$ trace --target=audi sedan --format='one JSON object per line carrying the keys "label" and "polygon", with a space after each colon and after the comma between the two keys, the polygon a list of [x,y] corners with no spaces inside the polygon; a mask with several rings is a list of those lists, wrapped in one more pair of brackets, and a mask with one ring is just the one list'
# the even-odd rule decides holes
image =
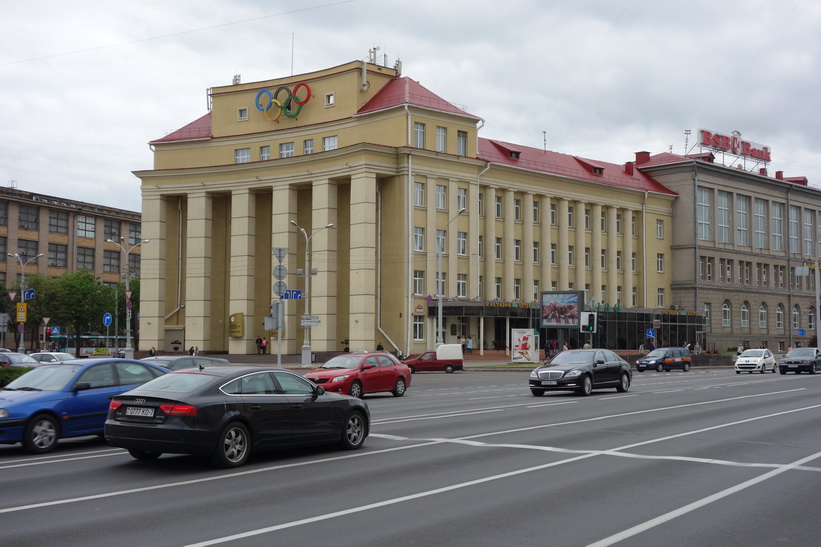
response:
{"label": "audi sedan", "polygon": [[360,448],[369,433],[370,417],[368,406],[364,401],[347,396],[329,393],[294,373],[283,369],[251,366],[225,366],[172,372],[121,395],[112,398],[105,427],[105,437],[108,445],[127,449],[136,460],[153,460],[165,453],[209,456],[214,465],[221,467],[237,467],[243,465],[254,451],[270,450],[289,445],[334,444],[348,450]]}
{"label": "audi sedan", "polygon": [[367,393],[390,392],[396,397],[402,397],[411,383],[411,371],[409,367],[396,359],[393,355],[384,352],[370,353],[363,352],[339,355],[331,359],[319,367],[305,374],[306,378],[323,387],[329,392],[349,394],[354,397],[360,397]]}
{"label": "audi sedan", "polygon": [[0,444],[22,443],[25,450],[32,453],[44,453],[52,451],[60,438],[102,434],[110,397],[124,392],[168,372],[164,368],[134,360],[114,359],[83,359],[52,364],[43,364],[29,371],[12,381],[0,390]]}
{"label": "audi sedan", "polygon": [[630,387],[632,376],[630,365],[623,359],[612,351],[604,349],[564,350],[550,361],[532,371],[529,378],[530,392],[535,396],[542,396],[547,391],[563,390],[572,391],[585,396],[590,395],[593,389],[614,388],[620,392],[626,392]]}
{"label": "audi sedan", "polygon": [[779,371],[782,375],[788,372],[794,372],[798,374],[805,371],[814,374],[821,368],[821,349],[813,347],[797,348],[792,349],[783,357],[779,363]]}
{"label": "audi sedan", "polygon": [[773,373],[777,372],[778,367],[774,356],[770,350],[765,348],[749,349],[741,353],[736,359],[734,367],[737,374],[744,372],[752,373],[757,372],[762,374],[769,371]]}

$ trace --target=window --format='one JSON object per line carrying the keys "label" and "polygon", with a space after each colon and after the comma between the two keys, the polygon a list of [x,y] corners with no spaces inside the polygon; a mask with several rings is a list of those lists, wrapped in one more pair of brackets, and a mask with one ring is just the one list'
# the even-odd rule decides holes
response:
{"label": "window", "polygon": [[538,200],[534,200],[533,203],[533,212],[532,210],[533,218],[533,223],[535,224],[539,224],[540,222],[540,208]]}
{"label": "window", "polygon": [[18,250],[17,252],[24,262],[25,263],[27,259],[31,259],[39,254],[38,245],[38,241],[34,240],[29,240],[20,239],[18,242]]}
{"label": "window", "polygon": [[8,202],[4,201],[0,201],[0,225],[4,226],[8,225]]}
{"label": "window", "polygon": [[622,234],[622,215],[617,213],[616,216],[616,233],[618,234]]}
{"label": "window", "polygon": [[771,203],[771,223],[772,245],[772,251],[783,251],[783,204],[779,203]]}
{"label": "window", "polygon": [[720,191],[717,194],[717,237],[719,243],[730,243],[730,192]]}
{"label": "window", "polygon": [[789,220],[788,218],[789,226],[789,253],[799,253],[798,240],[798,228],[799,208],[796,206],[789,206]]}
{"label": "window", "polygon": [[555,204],[550,203],[550,225],[555,226],[557,221],[557,213],[556,204]]}
{"label": "window", "polygon": [[622,271],[623,269],[622,251],[617,251],[616,256],[616,267],[617,271]]}
{"label": "window", "polygon": [[48,245],[48,266],[57,267],[63,268],[67,267],[67,245],[50,243]]}
{"label": "window", "polygon": [[607,251],[604,249],[602,249],[600,255],[600,269],[605,270],[606,270],[607,266]]}
{"label": "window", "polygon": [[804,209],[803,214],[803,233],[804,247],[803,251],[804,255],[812,256],[814,247],[813,236],[815,228],[814,227],[814,221],[815,211],[808,209]]}
{"label": "window", "polygon": [[447,132],[446,127],[437,126],[436,131],[436,152],[446,152]]}
{"label": "window", "polygon": [[663,239],[664,237],[664,220],[660,219],[656,219],[656,235],[657,239]]}
{"label": "window", "polygon": [[710,324],[711,326],[711,304],[709,303],[705,303],[703,313],[705,325],[709,326]]}
{"label": "window", "polygon": [[540,293],[540,287],[539,280],[534,280],[533,282],[532,293],[532,300],[533,302],[537,302],[539,301]]}
{"label": "window", "polygon": [[502,278],[500,277],[495,277],[495,298],[499,301],[502,297]]}
{"label": "window", "polygon": [[657,291],[657,307],[660,308],[664,308],[665,306],[664,292],[665,292],[663,288],[658,288]]}
{"label": "window", "polygon": [[335,104],[335,98],[334,93],[330,92],[332,93],[326,93],[325,96],[325,101],[324,103],[325,107],[333,107]]}
{"label": "window", "polygon": [[514,239],[514,261],[519,262],[521,262],[522,258],[521,251],[521,240],[517,239]]}
{"label": "window", "polygon": [[632,237],[636,237],[637,233],[637,222],[636,217],[635,215],[631,215],[631,233]]}
{"label": "window", "polygon": [[49,233],[68,234],[68,227],[69,219],[68,212],[64,211],[58,211],[52,210],[49,214]]}
{"label": "window", "polygon": [[417,148],[425,148],[425,124],[414,122],[414,146]]}
{"label": "window", "polygon": [[121,223],[122,222],[108,219],[104,219],[104,239],[108,240],[109,239],[116,241],[118,241],[121,236]]}
{"label": "window", "polygon": [[467,256],[467,232],[457,232],[457,254],[461,256]]}
{"label": "window", "polygon": [[766,249],[766,201],[762,199],[756,198],[754,204],[754,247],[757,249]]}
{"label": "window", "polygon": [[77,270],[85,270],[94,271],[94,248],[77,247]]}
{"label": "window", "polygon": [[425,183],[419,182],[414,182],[414,205],[420,207],[425,207]]}
{"label": "window", "polygon": [[631,258],[631,271],[634,273],[638,272],[637,271],[637,253],[632,253]]}
{"label": "window", "polygon": [[585,268],[589,268],[591,267],[590,258],[590,249],[589,247],[585,247],[584,252],[584,266]]}
{"label": "window", "polygon": [[696,232],[698,240],[711,240],[711,199],[711,195],[709,189],[702,187],[698,187],[696,199],[697,201],[697,223]]}
{"label": "window", "polygon": [[540,256],[539,255],[539,242],[533,242],[533,250],[532,248],[533,256],[533,263],[538,265]]}
{"label": "window", "polygon": [[103,266],[104,272],[111,273],[116,273],[120,271],[120,251],[104,250],[103,259]]}
{"label": "window", "polygon": [[497,237],[496,239],[495,237],[495,257],[497,260],[501,260],[503,251],[502,244],[502,238]]}
{"label": "window", "polygon": [[414,241],[414,251],[424,251],[424,228],[420,227],[415,227],[414,230],[413,243]]}
{"label": "window", "polygon": [[467,210],[467,189],[463,188],[457,188],[457,210]]}
{"label": "window", "polygon": [[457,297],[464,298],[467,296],[467,274],[457,274]]}
{"label": "window", "polygon": [[603,234],[607,232],[607,224],[606,226],[607,219],[606,212],[602,211],[600,219],[600,230]]}
{"label": "window", "polygon": [[[7,238],[4,236],[0,236],[0,261],[5,261],[7,256]],[[1,277],[0,281],[4,281]]]}
{"label": "window", "polygon": [[574,246],[569,246],[568,249],[568,265],[572,267],[574,264]]}
{"label": "window", "polygon": [[484,254],[483,249],[483,245],[484,239],[483,235],[479,235],[478,238],[478,252],[479,258],[483,258]]}
{"label": "window", "polygon": [[480,192],[478,195],[478,213],[480,216],[484,216],[483,193]]}
{"label": "window", "polygon": [[235,149],[235,163],[237,164],[251,162],[250,155],[250,148],[243,148],[241,149]]}
{"label": "window", "polygon": [[414,270],[413,283],[413,293],[417,296],[421,296],[425,294],[425,272],[422,270]]}
{"label": "window", "polygon": [[555,244],[551,244],[550,251],[550,261],[551,265],[556,265],[557,263],[557,245]]}
{"label": "window", "polygon": [[573,218],[574,208],[572,207],[568,207],[568,226],[569,228],[573,228],[574,224],[573,223]]}
{"label": "window", "polygon": [[128,255],[128,262],[127,267],[132,276],[139,276],[140,274],[141,255],[136,253],[132,253]]}
{"label": "window", "polygon": [[446,245],[446,230],[438,229],[436,231],[436,246],[437,252],[444,253],[446,252],[445,243]]}
{"label": "window", "polygon": [[759,328],[763,329],[767,328],[767,307],[762,303],[759,307]]}
{"label": "window", "polygon": [[424,340],[424,316],[414,315],[413,320],[413,337],[415,341],[420,341]]}
{"label": "window", "polygon": [[323,137],[323,151],[329,151],[334,150],[338,148],[338,136],[330,136],[328,137]]}
{"label": "window", "polygon": [[664,271],[664,254],[660,253],[657,253],[657,272],[659,273],[663,273]]}
{"label": "window", "polygon": [[516,278],[515,280],[514,278],[514,300],[517,301],[521,301],[521,279]]}
{"label": "window", "polygon": [[264,146],[260,146],[260,159],[261,161],[265,161],[270,160],[270,145],[266,145]]}
{"label": "window", "polygon": [[20,205],[19,207],[18,224],[18,228],[26,230],[39,230],[39,208],[34,206]]}
{"label": "window", "polygon": [[237,120],[240,121],[244,121],[248,119],[248,109],[246,108],[238,108],[237,111]]}
{"label": "window", "polygon": [[468,135],[467,131],[456,131],[456,153],[461,156],[468,156]]}
{"label": "window", "polygon": [[95,238],[95,218],[90,216],[83,215],[79,215],[76,217],[77,227],[77,237]]}
{"label": "window", "polygon": [[784,323],[784,312],[782,306],[779,304],[776,309],[776,328],[783,329]]}
{"label": "window", "polygon": [[747,196],[737,196],[736,201],[736,216],[737,244],[744,246],[749,246],[749,206],[750,198]]}
{"label": "window", "polygon": [[722,305],[722,327],[731,327],[731,312],[729,303],[725,301]]}
{"label": "window", "polygon": [[313,139],[306,139],[303,143],[304,154],[309,155],[314,153],[314,143]]}
{"label": "window", "polygon": [[800,328],[800,313],[799,308],[796,304],[793,308],[792,313],[792,326],[793,330]]}
{"label": "window", "polygon": [[741,327],[745,328],[749,328],[749,308],[746,302],[741,305],[740,311],[741,313]]}
{"label": "window", "polygon": [[587,231],[591,230],[590,229],[590,209],[585,207],[584,212],[584,229]]}
{"label": "window", "polygon": [[281,143],[279,146],[279,150],[280,158],[286,158],[295,156],[294,142],[288,142],[286,143]]}
{"label": "window", "polygon": [[503,198],[500,196],[496,196],[495,199],[495,218],[499,219],[503,217]]}
{"label": "window", "polygon": [[514,220],[519,221],[521,220],[521,199],[515,199],[513,200],[514,208]]}
{"label": "window", "polygon": [[811,307],[808,311],[808,328],[811,330],[815,330],[815,313],[814,311]]}
{"label": "window", "polygon": [[436,209],[447,209],[447,190],[446,186],[442,185],[436,185]]}

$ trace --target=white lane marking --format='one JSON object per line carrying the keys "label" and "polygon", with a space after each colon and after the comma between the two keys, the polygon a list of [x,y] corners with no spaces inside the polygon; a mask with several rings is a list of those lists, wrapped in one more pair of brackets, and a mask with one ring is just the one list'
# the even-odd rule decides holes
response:
{"label": "white lane marking", "polygon": [[112,449],[96,454],[90,454],[67,456],[56,458],[53,456],[48,459],[25,461],[25,460],[0,466],[0,470],[27,467],[32,466],[66,462],[122,455],[125,453],[123,449]]}
{"label": "white lane marking", "polygon": [[[791,410],[710,427],[642,442],[602,451],[594,451],[563,460],[490,476],[448,486],[342,510],[335,512],[270,526],[191,544],[186,547],[203,547],[240,540],[285,529],[301,526],[402,503],[412,500],[433,496],[443,493],[561,465],[586,459],[601,455],[629,456],[619,452],[625,449],[703,432],[779,415],[802,411],[821,407],[821,404],[803,408]],[[775,469],[756,479],[751,480],[704,499],[708,500],[715,496],[719,499],[788,470],[796,469],[801,464],[821,456],[821,452],[783,466],[779,465]],[[433,439],[438,442],[456,442],[476,446],[487,446],[487,444],[469,440],[485,435],[479,435],[456,440],[448,439]],[[533,448],[528,445],[521,445],[526,448]],[[638,530],[629,537],[644,530]],[[609,545],[612,543],[603,543],[600,545]]]}

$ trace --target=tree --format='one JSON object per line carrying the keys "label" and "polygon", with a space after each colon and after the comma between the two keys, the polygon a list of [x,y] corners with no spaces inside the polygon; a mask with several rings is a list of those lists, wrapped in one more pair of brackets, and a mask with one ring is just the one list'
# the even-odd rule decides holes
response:
{"label": "tree", "polygon": [[58,311],[51,316],[72,329],[78,342],[82,335],[98,331],[102,325],[102,316],[114,307],[114,291],[106,286],[90,272],[82,270],[73,274],[65,274],[56,280],[57,288],[54,294],[54,310]]}

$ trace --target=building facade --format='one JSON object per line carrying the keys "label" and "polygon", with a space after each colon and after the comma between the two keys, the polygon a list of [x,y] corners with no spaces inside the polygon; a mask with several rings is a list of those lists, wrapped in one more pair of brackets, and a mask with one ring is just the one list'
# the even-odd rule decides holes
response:
{"label": "building facade", "polygon": [[[448,307],[441,328],[445,343],[468,335],[479,349],[508,343],[510,328],[533,325],[540,291],[578,290],[610,310],[666,310],[672,302],[672,211],[677,194],[629,164],[615,165],[478,137],[484,121],[438,97],[394,68],[367,62],[352,63],[292,77],[209,89],[210,112],[189,125],[153,142],[155,169],[134,173],[142,180],[144,236],[153,242],[143,249],[144,272],[141,281],[141,335],[145,344],[165,349],[173,339],[211,352],[252,353],[273,299],[285,290],[303,290],[304,300],[286,299],[284,328],[280,329],[284,353],[299,353],[306,336],[302,326],[307,316],[311,346],[316,353],[373,348],[378,345],[407,354],[434,347],[437,337],[439,293]],[[310,264],[309,292],[305,292],[305,265]]]}

